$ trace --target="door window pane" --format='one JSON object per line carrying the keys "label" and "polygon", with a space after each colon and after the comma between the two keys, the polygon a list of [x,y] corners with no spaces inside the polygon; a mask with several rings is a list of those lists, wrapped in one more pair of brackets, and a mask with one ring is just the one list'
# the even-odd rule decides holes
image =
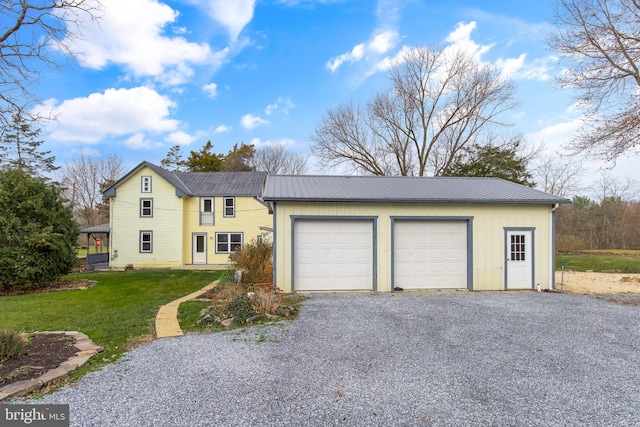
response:
{"label": "door window pane", "polygon": [[525,235],[511,235],[510,248],[511,255],[510,258],[513,261],[525,261]]}

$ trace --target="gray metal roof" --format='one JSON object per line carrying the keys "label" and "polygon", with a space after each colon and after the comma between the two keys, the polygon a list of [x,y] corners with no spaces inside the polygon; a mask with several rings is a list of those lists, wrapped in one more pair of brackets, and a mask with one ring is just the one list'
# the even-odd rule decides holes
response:
{"label": "gray metal roof", "polygon": [[253,196],[257,197],[261,195],[265,179],[267,175],[266,172],[180,172],[175,174],[189,189],[191,195],[208,196],[222,195],[235,196]]}
{"label": "gray metal roof", "polygon": [[158,174],[175,187],[177,196],[252,196],[257,197],[261,195],[267,172],[173,172],[151,163],[144,161],[134,168],[122,178],[103,192],[104,195],[112,197],[116,195],[116,188],[133,174],[144,167],[148,167]]}
{"label": "gray metal roof", "polygon": [[512,203],[543,204],[570,203],[569,200],[521,185],[497,178],[422,177],[339,176],[268,176],[266,182],[263,194],[264,201],[386,202],[472,203]]}

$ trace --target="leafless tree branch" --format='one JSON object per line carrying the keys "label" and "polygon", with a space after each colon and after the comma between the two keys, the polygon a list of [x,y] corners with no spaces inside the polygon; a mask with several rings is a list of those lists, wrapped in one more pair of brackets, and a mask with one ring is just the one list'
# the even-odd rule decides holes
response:
{"label": "leafless tree branch", "polygon": [[312,150],[326,166],[350,165],[356,172],[377,175],[444,175],[456,157],[465,146],[475,143],[491,129],[509,125],[502,118],[504,113],[516,107],[514,99],[515,88],[510,81],[502,79],[498,70],[487,64],[478,63],[470,54],[463,51],[452,53],[438,49],[416,48],[405,52],[389,73],[390,88],[374,97],[368,102],[364,111],[350,103],[328,110],[310,138],[314,143]]}
{"label": "leafless tree branch", "polygon": [[567,68],[558,80],[563,87],[577,90],[576,99],[586,112],[585,125],[573,139],[570,148],[606,160],[613,161],[622,155],[628,153],[640,145],[640,2],[636,0],[556,0],[556,31],[551,34],[548,41],[549,45],[560,54]]}

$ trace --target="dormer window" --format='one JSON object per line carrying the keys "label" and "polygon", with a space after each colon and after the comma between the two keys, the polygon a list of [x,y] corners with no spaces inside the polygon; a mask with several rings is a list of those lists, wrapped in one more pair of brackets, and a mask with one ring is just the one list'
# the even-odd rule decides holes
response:
{"label": "dormer window", "polygon": [[151,193],[152,191],[152,177],[150,176],[142,176],[141,179],[141,192],[144,193]]}

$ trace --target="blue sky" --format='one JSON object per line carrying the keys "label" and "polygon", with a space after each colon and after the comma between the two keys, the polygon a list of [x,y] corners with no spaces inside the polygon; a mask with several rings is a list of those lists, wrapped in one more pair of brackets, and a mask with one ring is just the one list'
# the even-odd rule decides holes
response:
{"label": "blue sky", "polygon": [[[574,109],[569,94],[553,88],[552,77],[561,71],[556,56],[545,46],[544,35],[550,30],[551,5],[548,1],[479,0],[177,0],[101,0],[104,6],[99,23],[84,21],[83,38],[74,42],[75,55],[58,70],[50,70],[34,89],[45,102],[40,108],[55,115],[58,121],[47,126],[44,147],[52,151],[60,165],[79,153],[121,153],[128,169],[143,160],[159,163],[172,145],[181,144],[184,153],[201,148],[210,139],[217,152],[225,153],[236,143],[285,144],[289,150],[303,154],[310,150],[309,136],[326,110],[343,102],[364,101],[387,85],[384,65],[406,47],[460,45],[476,52],[483,61],[495,63],[516,83],[521,107],[511,113],[514,130],[526,134],[533,143],[545,144],[547,155],[561,155],[570,135],[579,127],[580,112]],[[622,159],[613,170],[618,176],[633,177],[636,158]],[[604,164],[597,162],[585,162],[592,172]],[[314,168],[311,172],[332,173]]]}

